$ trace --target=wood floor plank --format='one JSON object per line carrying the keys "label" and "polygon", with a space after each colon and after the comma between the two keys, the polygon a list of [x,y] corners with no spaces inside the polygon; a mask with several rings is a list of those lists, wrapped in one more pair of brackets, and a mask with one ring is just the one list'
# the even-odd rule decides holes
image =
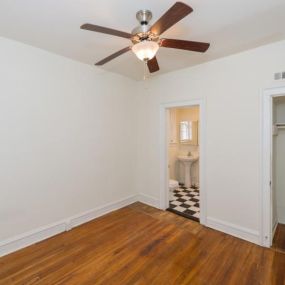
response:
{"label": "wood floor plank", "polygon": [[[266,249],[245,241],[205,227],[197,223],[166,211],[162,211],[140,203],[135,203],[129,206],[103,216],[74,229],[51,238],[4,257],[0,258],[0,285],[28,285],[32,284],[43,285],[106,285],[149,285],[173,284],[184,285],[209,285],[245,284],[278,285],[285,284],[285,253],[272,249]],[[282,238],[278,235],[278,241],[283,244]]]}

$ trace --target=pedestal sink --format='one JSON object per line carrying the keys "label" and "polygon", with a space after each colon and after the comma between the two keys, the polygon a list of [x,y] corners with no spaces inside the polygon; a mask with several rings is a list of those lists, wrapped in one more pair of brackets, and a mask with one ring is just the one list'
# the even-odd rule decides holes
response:
{"label": "pedestal sink", "polygon": [[185,177],[185,184],[184,186],[188,188],[191,187],[191,167],[192,163],[198,160],[200,158],[197,156],[178,156],[178,160],[183,163],[184,167]]}

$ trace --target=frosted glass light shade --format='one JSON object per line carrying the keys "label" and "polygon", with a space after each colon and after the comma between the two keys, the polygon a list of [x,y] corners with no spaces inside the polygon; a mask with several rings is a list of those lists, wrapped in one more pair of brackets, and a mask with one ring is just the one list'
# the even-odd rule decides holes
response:
{"label": "frosted glass light shade", "polygon": [[143,41],[134,45],[133,44],[132,50],[135,54],[140,60],[145,61],[152,59],[156,54],[159,48],[159,45],[155,42],[145,40],[147,41]]}

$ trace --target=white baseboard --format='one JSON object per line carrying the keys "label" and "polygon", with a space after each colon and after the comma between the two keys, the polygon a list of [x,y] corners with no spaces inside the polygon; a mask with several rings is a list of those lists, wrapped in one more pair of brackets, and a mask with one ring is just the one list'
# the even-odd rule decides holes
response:
{"label": "white baseboard", "polygon": [[258,231],[253,230],[239,226],[234,224],[219,220],[214,218],[208,217],[207,219],[206,226],[225,233],[245,240],[256,244],[260,245],[260,235]]}
{"label": "white baseboard", "polygon": [[[93,209],[57,222],[14,237],[0,242],[0,257],[16,251],[23,248],[73,228],[108,213],[121,208],[137,201],[141,202],[154,207],[159,208],[159,199],[143,194],[133,195],[125,198]],[[206,226],[245,240],[258,244],[260,243],[260,238],[258,232],[213,218],[207,218]]]}
{"label": "white baseboard", "polygon": [[140,193],[138,196],[138,201],[151,206],[154,207],[159,208],[159,199]]}
{"label": "white baseboard", "polygon": [[273,227],[272,236],[272,242],[278,225],[278,221],[276,221]]}
{"label": "white baseboard", "polygon": [[16,251],[23,248],[58,234],[71,229],[82,224],[108,213],[128,205],[135,202],[139,200],[138,195],[133,195],[123,199],[110,203],[104,205],[74,216],[68,218],[46,226],[39,228],[0,242],[0,257]]}
{"label": "white baseboard", "polygon": [[83,224],[96,218],[103,215],[121,208],[131,204],[138,201],[138,199],[137,195],[133,195],[126,198],[113,202],[106,204],[103,206],[95,208],[89,211],[87,211],[78,215],[72,216],[69,220],[69,229],[71,229],[82,224]]}
{"label": "white baseboard", "polygon": [[65,231],[66,230],[66,226],[63,220],[60,222],[56,223],[45,226],[25,233],[6,240],[0,242],[0,257],[8,254],[38,242],[58,234]]}

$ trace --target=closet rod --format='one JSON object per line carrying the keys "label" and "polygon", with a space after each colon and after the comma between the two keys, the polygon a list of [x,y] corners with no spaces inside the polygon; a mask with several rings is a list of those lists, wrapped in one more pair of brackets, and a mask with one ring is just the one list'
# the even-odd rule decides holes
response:
{"label": "closet rod", "polygon": [[285,129],[285,124],[276,124],[276,127],[279,129]]}

